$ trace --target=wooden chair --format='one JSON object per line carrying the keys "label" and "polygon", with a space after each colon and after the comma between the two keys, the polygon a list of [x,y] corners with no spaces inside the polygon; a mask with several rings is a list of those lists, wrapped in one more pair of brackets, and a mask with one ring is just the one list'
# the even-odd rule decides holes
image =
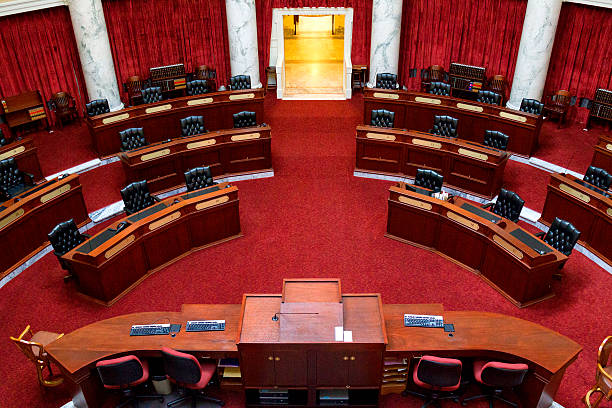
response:
{"label": "wooden chair", "polygon": [[266,74],[265,87],[264,91],[267,95],[268,90],[276,90],[277,88],[277,82],[276,69],[274,66],[270,66],[265,69]]}
{"label": "wooden chair", "polygon": [[[63,378],[59,375],[54,375],[51,369],[51,365],[44,347],[63,336],[64,335],[45,331],[40,331],[33,334],[29,324],[22,333],[16,338],[11,336],[10,338],[21,350],[36,366],[38,379],[40,385],[46,387],[54,387],[62,384]],[[49,374],[46,378],[43,372],[47,367]],[[30,337],[25,340],[26,335]]]}
{"label": "wooden chair", "polygon": [[138,104],[142,103],[142,89],[146,87],[144,81],[141,80],[139,76],[132,76],[127,79],[125,85],[125,89],[128,94],[128,103],[130,106],[134,106]]}
{"label": "wooden chair", "polygon": [[427,92],[428,89],[431,82],[440,82],[449,83],[449,78],[448,74],[441,65],[432,65],[426,69],[421,71],[421,92]]}
{"label": "wooden chair", "polygon": [[76,108],[76,104],[74,99],[71,95],[66,92],[62,91],[54,94],[49,102],[50,109],[54,112],[57,122],[62,129],[64,120],[72,121],[78,118],[78,113]]}
{"label": "wooden chair", "polygon": [[195,69],[193,78],[197,80],[205,80],[209,81],[212,85],[212,91],[214,92],[216,89],[216,70],[210,68],[206,65],[200,65]]}
{"label": "wooden chair", "polygon": [[[598,359],[596,377],[596,383],[586,394],[583,400],[587,407],[592,408],[598,407],[604,397],[609,402],[612,398],[612,363],[610,360],[612,353],[612,336],[607,336],[599,347],[598,355]],[[591,395],[596,392],[601,394],[592,406],[590,401]]]}
{"label": "wooden chair", "polygon": [[495,75],[489,80],[488,87],[489,90],[499,94],[502,96],[501,105],[504,105],[507,99],[508,83],[504,75]]}
{"label": "wooden chair", "polygon": [[569,91],[563,90],[559,90],[556,94],[548,97],[545,102],[543,110],[543,115],[545,116],[558,118],[558,128],[560,128],[563,123],[565,123],[571,100],[571,95]]}

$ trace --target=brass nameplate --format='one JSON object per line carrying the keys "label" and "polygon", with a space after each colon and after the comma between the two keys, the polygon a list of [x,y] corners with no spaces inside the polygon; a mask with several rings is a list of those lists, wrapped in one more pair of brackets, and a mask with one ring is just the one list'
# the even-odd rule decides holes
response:
{"label": "brass nameplate", "polygon": [[231,141],[240,141],[256,139],[260,138],[260,133],[247,133],[249,134],[245,134],[235,135],[231,137]]}
{"label": "brass nameplate", "polygon": [[375,92],[373,95],[373,97],[377,98],[390,99],[395,99],[395,100],[399,99],[399,95],[398,94],[394,94],[386,93]]}
{"label": "brass nameplate", "polygon": [[236,100],[254,99],[255,98],[255,94],[253,93],[247,93],[243,94],[234,94],[229,96],[229,100],[233,101]]}
{"label": "brass nameplate", "polygon": [[440,149],[442,148],[442,144],[438,142],[435,142],[421,139],[413,138],[412,141],[413,144],[422,146],[436,149]]}
{"label": "brass nameplate", "polygon": [[10,224],[14,221],[16,220],[24,214],[24,210],[25,209],[21,208],[16,211],[10,214],[6,217],[4,219],[0,220],[0,229]]}
{"label": "brass nameplate", "polygon": [[170,150],[171,149],[168,148],[160,150],[157,151],[142,155],[140,158],[142,162],[165,156],[166,155],[170,154]]}
{"label": "brass nameplate", "polygon": [[145,109],[145,113],[148,114],[155,113],[172,109],[172,105],[170,104],[166,104],[162,105],[148,108]]}
{"label": "brass nameplate", "polygon": [[212,103],[213,102],[213,98],[209,98],[211,97],[207,98],[203,98],[191,100],[187,101],[187,105],[190,106],[194,106]]}
{"label": "brass nameplate", "polygon": [[131,244],[135,240],[135,236],[133,235],[128,236],[128,237],[121,241],[116,245],[105,252],[105,258],[108,259],[110,258]]}
{"label": "brass nameplate", "polygon": [[195,208],[197,209],[195,210],[200,210],[224,203],[229,201],[229,196],[225,195],[226,196],[222,196],[215,199],[203,201],[196,204]]}
{"label": "brass nameplate", "polygon": [[479,225],[476,223],[470,220],[450,211],[447,212],[447,217],[469,228],[477,231],[479,229]]}
{"label": "brass nameplate", "polygon": [[611,150],[612,152],[612,144],[608,144],[610,143],[606,144],[606,148],[607,150]]}
{"label": "brass nameplate", "polygon": [[430,98],[424,97],[422,97],[418,96],[420,97],[415,97],[415,101],[418,102],[430,104],[440,105],[442,102],[441,100],[437,99]]}
{"label": "brass nameplate", "polygon": [[395,141],[396,139],[397,138],[393,135],[384,134],[368,132],[367,131],[366,136],[367,138],[371,139],[389,141]]}
{"label": "brass nameplate", "polygon": [[399,201],[406,204],[420,208],[426,210],[430,210],[432,209],[432,205],[430,203],[424,202],[404,196],[400,195],[398,198]]}
{"label": "brass nameplate", "polygon": [[163,226],[176,220],[180,218],[181,214],[180,211],[177,211],[160,219],[149,224],[149,228],[151,231]]}
{"label": "brass nameplate", "polygon": [[25,151],[25,146],[20,146],[18,147],[17,147],[4,153],[0,154],[0,160],[3,160],[14,156]]}
{"label": "brass nameplate", "polygon": [[475,112],[483,112],[483,108],[479,106],[477,106],[461,103],[457,103],[457,105],[456,106],[461,109],[468,110]]}
{"label": "brass nameplate", "polygon": [[514,256],[519,259],[523,259],[523,253],[518,249],[508,242],[497,235],[493,235],[493,240],[500,246],[509,252]]}
{"label": "brass nameplate", "polygon": [[66,192],[70,190],[71,188],[70,184],[66,184],[44,195],[40,198],[40,203],[45,203]]}
{"label": "brass nameplate", "polygon": [[207,139],[202,141],[194,142],[187,144],[187,149],[194,149],[207,146],[213,145],[216,143],[216,139],[212,138],[214,139]]}
{"label": "brass nameplate", "polygon": [[516,121],[523,122],[527,122],[527,117],[514,114],[503,111],[499,111],[499,116],[504,118]]}
{"label": "brass nameplate", "polygon": [[608,208],[606,211],[607,215],[612,217],[612,208]]}
{"label": "brass nameplate", "polygon": [[459,148],[458,151],[459,154],[473,158],[484,161],[488,160],[488,156],[485,154],[469,150],[463,148]]}
{"label": "brass nameplate", "polygon": [[126,119],[127,119],[130,117],[129,113],[124,113],[115,116],[109,117],[102,119],[102,123],[104,124],[108,124],[120,121]]}
{"label": "brass nameplate", "polygon": [[559,185],[560,190],[561,190],[577,198],[582,201],[587,203],[590,202],[590,197],[587,195],[563,183]]}

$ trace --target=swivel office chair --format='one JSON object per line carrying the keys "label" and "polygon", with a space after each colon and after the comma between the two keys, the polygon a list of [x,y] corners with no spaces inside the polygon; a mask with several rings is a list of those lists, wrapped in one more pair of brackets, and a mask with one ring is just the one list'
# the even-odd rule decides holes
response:
{"label": "swivel office chair", "polygon": [[144,104],[148,104],[161,101],[163,98],[161,90],[161,87],[151,87],[142,90],[142,97]]}
{"label": "swivel office chair", "polygon": [[246,111],[242,111],[233,115],[234,128],[238,128],[253,127],[257,126],[256,116],[255,112]]}
{"label": "swivel office chair", "polygon": [[156,196],[150,194],[146,179],[141,181],[131,183],[120,191],[124,204],[124,208],[127,215],[130,215],[146,208],[160,201]]}
{"label": "swivel office chair", "polygon": [[440,400],[446,400],[450,399],[459,402],[459,394],[453,393],[460,388],[461,382],[462,363],[459,359],[443,358],[428,355],[424,355],[419,361],[413,371],[413,382],[419,387],[430,392],[424,393],[406,389],[401,395],[411,395],[419,397],[425,400],[424,408],[431,405],[435,407],[440,408]]}
{"label": "swivel office chair", "polygon": [[5,201],[27,190],[31,189],[34,185],[33,181],[34,177],[32,174],[24,172],[18,169],[15,159],[12,157],[1,161],[0,162],[0,201]]}
{"label": "swivel office chair", "polygon": [[429,85],[428,89],[428,93],[437,95],[446,96],[450,96],[451,92],[451,85],[443,82],[431,82]]}
{"label": "swivel office chair", "polygon": [[[10,336],[10,340],[14,342],[21,351],[25,354],[27,358],[35,364],[37,372],[37,376],[39,384],[44,387],[53,387],[61,385],[64,382],[62,376],[53,374],[48,355],[45,349],[47,345],[63,336],[62,334],[44,331],[40,331],[33,333],[29,324],[22,333],[16,338]],[[46,376],[44,372],[46,367],[48,373]]]}
{"label": "swivel office chair", "polygon": [[121,146],[120,150],[125,152],[148,145],[148,143],[144,136],[143,128],[129,128],[119,132]]}
{"label": "swivel office chair", "polygon": [[484,145],[487,146],[497,149],[506,151],[509,139],[509,136],[499,131],[487,130],[486,129],[484,137]]}
{"label": "swivel office chair", "polygon": [[466,405],[470,401],[485,398],[489,401],[490,407],[494,406],[492,401],[497,400],[515,408],[519,405],[502,397],[502,392],[507,391],[514,391],[514,388],[522,384],[524,378],[528,370],[527,364],[511,364],[491,361],[491,362],[478,360],[473,363],[473,372],[475,380],[480,384],[483,390],[483,394],[476,395],[462,400],[462,405]]}
{"label": "swivel office chair", "polygon": [[378,73],[376,76],[376,88],[385,89],[398,89],[399,87],[397,80],[397,75],[389,73]]}
{"label": "swivel office chair", "polygon": [[484,90],[480,90],[479,89],[478,94],[476,101],[479,102],[483,103],[496,105],[500,105],[502,98],[503,97],[499,94],[491,91]]}
{"label": "swivel office chair", "polygon": [[190,116],[180,120],[181,128],[181,133],[184,137],[189,136],[200,135],[198,134],[208,133],[204,125],[204,121],[203,116]]}
{"label": "swivel office chair", "polygon": [[433,170],[417,169],[414,185],[426,188],[433,191],[435,193],[440,193],[443,183],[443,176]]}
{"label": "swivel office chair", "polygon": [[87,115],[90,117],[99,115],[101,114],[110,112],[109,104],[107,99],[97,99],[99,100],[94,100],[86,104]]}
{"label": "swivel office chair", "polygon": [[[588,391],[583,399],[584,402],[588,408],[597,408],[604,398],[608,401],[612,400],[612,363],[610,360],[612,353],[612,336],[607,336],[601,344],[598,351],[596,378],[596,384]],[[591,403],[591,396],[595,393],[600,393],[600,395],[593,405]]]}
{"label": "swivel office chair", "polygon": [[430,133],[444,137],[455,138],[457,137],[457,130],[458,120],[450,116],[440,115],[434,115],[434,121],[433,128],[428,132]]}
{"label": "swivel office chair", "polygon": [[532,99],[524,98],[521,103],[520,107],[520,111],[521,111],[538,115],[541,115],[544,105],[543,103],[535,99]]}
{"label": "swivel office chair", "polygon": [[213,180],[212,173],[209,166],[205,167],[197,167],[190,170],[184,173],[186,183],[187,191],[189,192],[203,188],[215,185],[216,184]]}
{"label": "swivel office chair", "polygon": [[66,270],[69,273],[63,278],[65,283],[73,277],[73,274],[70,265],[64,261],[61,257],[91,237],[89,235],[80,233],[76,224],[72,218],[70,220],[59,223],[54,227],[48,235],[51,245],[62,269]]}
{"label": "swivel office chair", "polygon": [[230,89],[232,90],[236,90],[251,89],[251,80],[250,75],[237,75],[230,78]]}
{"label": "swivel office chair", "polygon": [[609,189],[612,182],[612,176],[604,169],[593,166],[589,166],[582,180],[585,181],[604,191]]}
{"label": "swivel office chair", "polygon": [[374,126],[380,127],[393,128],[394,122],[395,113],[384,109],[377,110],[371,110],[371,125]]}
{"label": "swivel office chair", "polygon": [[519,195],[512,191],[502,188],[495,203],[489,203],[482,206],[482,208],[491,208],[490,211],[513,222],[518,222],[521,211],[524,205],[524,200],[521,199]]}
{"label": "swivel office chair", "polygon": [[210,85],[208,81],[203,79],[197,79],[186,83],[186,94],[189,96],[198,95],[208,93],[211,91]]}

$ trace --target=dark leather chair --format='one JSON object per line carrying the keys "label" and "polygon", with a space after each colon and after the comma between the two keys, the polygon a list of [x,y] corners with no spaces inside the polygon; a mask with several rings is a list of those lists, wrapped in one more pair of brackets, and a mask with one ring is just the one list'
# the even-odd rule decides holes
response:
{"label": "dark leather chair", "polygon": [[163,98],[161,90],[161,87],[151,87],[142,90],[142,94],[143,102],[146,104],[148,104],[161,101]]}
{"label": "dark leather chair", "polygon": [[0,161],[0,201],[5,201],[33,187],[34,185],[33,181],[34,177],[32,174],[24,172],[18,169],[15,159],[13,157]]}
{"label": "dark leather chair", "polygon": [[94,100],[86,104],[87,115],[90,117],[99,115],[101,114],[110,112],[109,104],[107,99],[97,99],[99,100]]}
{"label": "dark leather chair", "polygon": [[386,73],[378,73],[376,76],[376,88],[385,89],[398,89],[397,76],[396,74]]}
{"label": "dark leather chair", "polygon": [[9,144],[9,142],[5,137],[3,132],[1,128],[0,131],[0,146],[4,146],[8,144]]}
{"label": "dark leather chair", "polygon": [[255,112],[246,111],[242,111],[233,115],[234,128],[238,128],[253,127],[257,126],[256,116]]}
{"label": "dark leather chair", "polygon": [[54,227],[48,235],[51,245],[58,260],[62,268],[69,273],[64,278],[65,282],[73,277],[72,271],[69,264],[64,261],[61,257],[91,237],[89,235],[80,233],[76,224],[72,218],[70,220],[59,223]]}
{"label": "dark leather chair", "polygon": [[473,363],[473,372],[474,378],[482,387],[483,393],[462,400],[462,406],[470,401],[484,398],[487,399],[491,407],[493,406],[493,401],[497,400],[513,407],[517,408],[518,404],[506,399],[502,397],[502,392],[514,391],[514,388],[522,384],[524,378],[528,370],[527,364],[511,364],[500,362],[490,362],[478,360]]}
{"label": "dark leather chair", "polygon": [[198,79],[186,83],[186,94],[189,96],[198,95],[207,93],[211,92],[210,83],[206,80]]}
{"label": "dark leather chair", "polygon": [[120,139],[121,143],[121,151],[129,151],[141,147],[148,145],[148,144],[144,136],[143,128],[129,128],[119,132]]}
{"label": "dark leather chair", "polygon": [[230,89],[233,90],[251,89],[251,80],[250,75],[237,75],[230,78]]}
{"label": "dark leather chair", "polygon": [[181,128],[181,132],[182,136],[191,136],[200,134],[207,133],[207,131],[204,125],[204,120],[203,116],[190,116],[180,120]]}
{"label": "dark leather chair", "polygon": [[491,208],[490,211],[500,216],[508,219],[516,223],[519,219],[521,211],[524,205],[524,200],[521,199],[519,195],[512,191],[502,188],[495,203],[490,203],[486,204],[481,208]]}
{"label": "dark leather chair", "polygon": [[437,95],[446,96],[450,96],[451,92],[451,85],[443,82],[431,82],[429,85],[428,89],[428,93]]}
{"label": "dark leather chair", "polygon": [[380,127],[393,128],[394,122],[395,113],[384,109],[377,110],[371,110],[371,125],[374,126]]}
{"label": "dark leather chair", "polygon": [[188,192],[215,185],[216,184],[213,180],[212,173],[209,166],[205,167],[198,167],[191,169],[184,173],[186,184],[187,190]]}
{"label": "dark leather chair", "polygon": [[509,140],[509,136],[499,131],[487,130],[486,129],[484,137],[484,145],[495,148],[501,150],[506,150]]}
{"label": "dark leather chair", "polygon": [[[580,236],[581,232],[574,227],[570,222],[555,217],[555,218],[547,232],[540,232],[534,235],[540,238],[559,251],[569,257]],[[552,276],[556,279],[561,279],[563,274],[557,273]],[[562,264],[559,269],[563,268],[564,264]]]}
{"label": "dark leather chair", "polygon": [[500,94],[491,91],[483,90],[479,90],[478,95],[476,99],[477,102],[496,105],[500,105],[502,98]]}
{"label": "dark leather chair", "polygon": [[443,184],[443,176],[433,170],[417,169],[414,185],[432,190],[435,194],[440,192]]}
{"label": "dark leather chair", "polygon": [[455,138],[457,137],[457,131],[458,119],[449,116],[435,115],[434,120],[433,128],[428,132],[436,135]]}
{"label": "dark leather chair", "polygon": [[535,99],[530,99],[524,98],[521,103],[520,107],[520,111],[521,111],[538,115],[541,115],[544,105],[543,103]]}
{"label": "dark leather chair", "polygon": [[78,118],[78,114],[75,100],[69,93],[65,92],[59,92],[55,93],[49,101],[50,110],[54,112],[57,122],[62,129],[63,127],[63,122],[66,120],[70,121],[74,120]]}
{"label": "dark leather chair", "polygon": [[166,374],[169,380],[175,383],[186,391],[185,395],[167,404],[169,408],[188,400],[192,400],[192,407],[196,407],[196,400],[202,400],[215,403],[221,406],[225,405],[223,401],[208,396],[204,396],[201,392],[207,385],[216,371],[216,364],[212,363],[205,363],[201,364],[193,355],[176,351],[167,347],[163,347],[161,351]]}
{"label": "dark leather chair", "polygon": [[133,403],[138,407],[138,400],[143,399],[158,399],[163,402],[163,396],[156,394],[135,394],[134,388],[145,384],[149,378],[149,371],[147,361],[142,361],[137,357],[133,355],[128,355],[119,358],[97,361],[96,367],[101,381],[105,389],[121,392],[125,400],[118,405],[117,408],[124,407]]}
{"label": "dark leather chair", "polygon": [[589,166],[583,179],[585,181],[605,191],[609,189],[612,182],[612,176],[604,169],[592,166]]}
{"label": "dark leather chair", "polygon": [[120,191],[124,204],[126,214],[130,215],[146,208],[160,201],[156,196],[150,194],[146,180],[131,183]]}
{"label": "dark leather chair", "polygon": [[425,400],[424,408],[431,405],[440,408],[440,400],[446,400],[450,399],[459,402],[459,395],[453,392],[458,391],[461,385],[462,362],[457,359],[436,357],[428,355],[424,355],[420,359],[413,371],[412,381],[419,387],[429,391],[428,393],[422,393],[406,389],[401,395],[411,395],[419,397]]}

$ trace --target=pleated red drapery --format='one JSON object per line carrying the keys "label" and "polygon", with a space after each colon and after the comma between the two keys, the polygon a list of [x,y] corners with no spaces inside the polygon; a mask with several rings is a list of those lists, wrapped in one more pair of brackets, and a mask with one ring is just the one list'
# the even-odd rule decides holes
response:
{"label": "pleated red drapery", "polygon": [[198,65],[206,65],[217,70],[217,85],[227,84],[230,75],[229,52],[225,0],[103,0],[103,8],[118,82],[123,84],[129,76],[138,75],[143,79],[149,77],[149,68],[180,63],[184,63],[187,72],[192,72]]}
{"label": "pleated red drapery", "polygon": [[[435,65],[442,65],[447,71],[451,62],[455,62],[486,67],[488,77],[499,74],[506,76],[510,85],[513,78],[527,2],[526,0],[404,0],[403,9],[402,32],[400,47],[399,74],[401,82],[411,89],[417,89],[420,84],[420,69]],[[409,72],[413,67],[419,70],[416,78],[409,78]]]}

